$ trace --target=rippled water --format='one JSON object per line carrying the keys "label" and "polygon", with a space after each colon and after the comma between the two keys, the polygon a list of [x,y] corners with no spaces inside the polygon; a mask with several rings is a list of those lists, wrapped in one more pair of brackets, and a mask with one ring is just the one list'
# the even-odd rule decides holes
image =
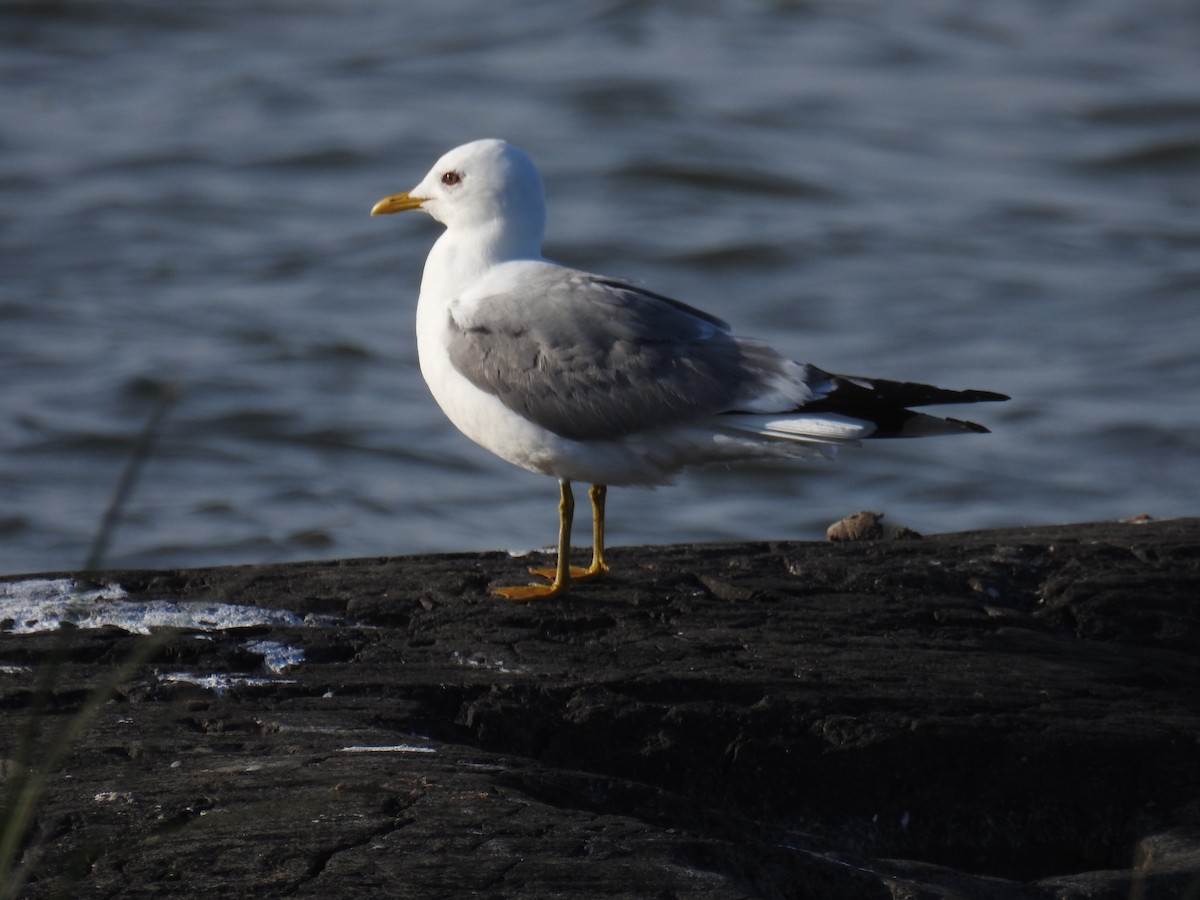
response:
{"label": "rippled water", "polygon": [[550,201],[549,255],[573,264],[629,278],[708,309],[799,358],[833,370],[1008,391],[1013,402],[970,411],[995,429],[993,436],[870,445],[832,465],[753,466],[688,474],[672,489],[612,493],[609,527],[614,544],[724,538],[820,538],[826,523],[860,507],[886,510],[889,520],[925,531],[1128,516],[1196,514],[1200,465],[1200,11],[1168,0],[975,3],[862,0],[556,3],[214,2],[30,2],[0,5],[0,264],[0,573],[79,566],[140,431],[166,389],[179,391],[104,560],[111,565],[175,565],[542,545],[554,537],[554,486],[494,459],[456,434],[428,396],[414,360],[413,313],[421,266],[437,227],[425,217],[367,218],[377,197],[413,186],[442,151],[471,138],[500,135],[528,149],[544,169]]}

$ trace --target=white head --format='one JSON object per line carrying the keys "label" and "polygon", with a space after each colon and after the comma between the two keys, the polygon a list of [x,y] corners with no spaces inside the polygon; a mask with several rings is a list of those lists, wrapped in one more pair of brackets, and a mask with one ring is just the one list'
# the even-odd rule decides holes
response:
{"label": "white head", "polygon": [[504,243],[517,245],[525,253],[536,255],[540,250],[545,224],[544,188],[540,175],[532,161],[523,151],[501,140],[483,139],[459,146],[443,155],[420,183],[409,192],[390,196],[379,201],[371,211],[372,215],[393,213],[409,209],[421,209],[453,231],[486,229]]}

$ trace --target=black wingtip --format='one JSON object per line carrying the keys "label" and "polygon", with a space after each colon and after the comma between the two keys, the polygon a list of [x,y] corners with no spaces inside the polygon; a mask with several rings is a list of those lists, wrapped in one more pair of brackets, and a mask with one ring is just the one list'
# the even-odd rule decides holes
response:
{"label": "black wingtip", "polygon": [[805,405],[810,409],[825,408],[853,414],[863,411],[988,402],[1009,401],[1009,395],[993,391],[973,389],[948,389],[915,382],[905,382],[832,374],[809,365],[813,383],[820,379],[826,381],[825,393],[816,400]]}
{"label": "black wingtip", "polygon": [[1002,393],[989,391],[977,390],[968,390],[963,392],[968,398],[965,402],[997,402],[1011,400],[1010,396]]}
{"label": "black wingtip", "polygon": [[[948,417],[943,420],[960,426],[965,430],[975,433],[983,433],[981,434],[991,433],[991,430],[985,426],[975,422]],[[998,397],[994,399],[1009,399],[1006,397]]]}

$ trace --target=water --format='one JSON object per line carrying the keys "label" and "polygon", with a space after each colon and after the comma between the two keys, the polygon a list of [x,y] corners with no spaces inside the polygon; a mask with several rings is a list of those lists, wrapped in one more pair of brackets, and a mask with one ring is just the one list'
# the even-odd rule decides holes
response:
{"label": "water", "polygon": [[528,149],[544,170],[550,201],[548,254],[565,262],[628,278],[706,308],[796,357],[838,371],[1007,391],[1013,402],[969,410],[995,430],[990,436],[870,445],[832,465],[750,466],[685,474],[674,489],[610,493],[610,534],[613,544],[747,538],[820,538],[827,523],[861,507],[886,511],[889,521],[928,531],[1121,517],[1195,515],[1200,468],[1200,12],[1169,0],[978,3],[861,0],[553,3],[220,2],[177,4],[65,0],[0,6],[0,573],[73,568],[81,563],[140,430],[166,389],[179,391],[104,560],[110,566],[167,566],[547,545],[554,537],[556,491],[550,482],[508,466],[460,438],[429,398],[416,365],[412,318],[421,265],[437,226],[419,214],[370,220],[374,200],[415,184],[440,152],[471,138],[501,135]]}

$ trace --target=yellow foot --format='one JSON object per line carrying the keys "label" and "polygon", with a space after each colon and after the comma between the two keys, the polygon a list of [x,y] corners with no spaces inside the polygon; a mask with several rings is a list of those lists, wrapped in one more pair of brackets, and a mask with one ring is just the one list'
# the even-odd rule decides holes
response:
{"label": "yellow foot", "polygon": [[[534,584],[495,588],[493,592],[514,602],[525,602],[536,599],[557,597],[563,595],[568,591],[565,584],[552,583],[550,584]],[[553,577],[555,571],[550,569],[548,577]]]}
{"label": "yellow foot", "polygon": [[[569,570],[571,580],[593,580],[600,577],[609,571],[607,565],[593,565],[587,568],[571,566]],[[532,567],[528,569],[531,574],[552,580],[556,574],[555,568],[542,568]]]}

